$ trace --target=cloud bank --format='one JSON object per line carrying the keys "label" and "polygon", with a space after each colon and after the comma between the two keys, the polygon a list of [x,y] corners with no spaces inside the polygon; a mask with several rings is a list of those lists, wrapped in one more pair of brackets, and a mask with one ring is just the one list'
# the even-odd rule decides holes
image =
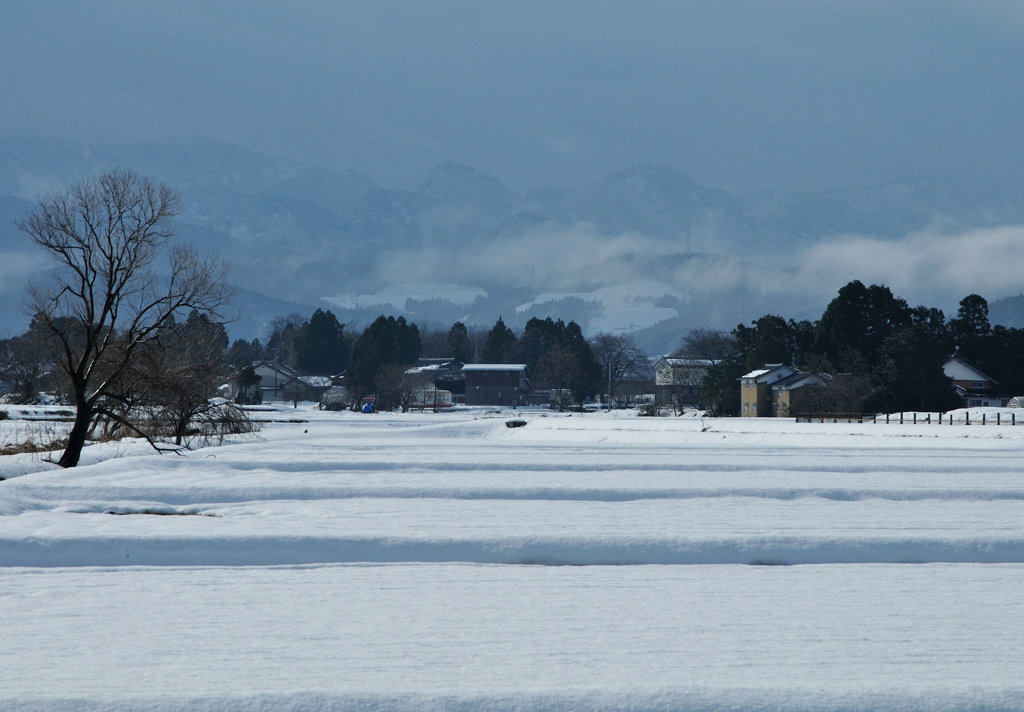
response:
{"label": "cloud bank", "polygon": [[936,306],[947,305],[970,293],[977,293],[991,300],[1024,291],[1024,224],[978,229],[955,234],[928,232],[913,233],[899,240],[889,241],[862,236],[843,236],[816,244],[802,255],[792,285],[811,294],[826,294],[853,279],[888,285],[893,292],[910,300]]}

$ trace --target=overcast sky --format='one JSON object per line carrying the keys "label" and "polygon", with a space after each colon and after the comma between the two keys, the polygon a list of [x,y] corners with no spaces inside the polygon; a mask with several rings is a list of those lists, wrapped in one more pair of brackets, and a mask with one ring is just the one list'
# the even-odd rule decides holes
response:
{"label": "overcast sky", "polygon": [[0,135],[112,140],[206,135],[304,160],[357,170],[395,185],[415,180],[431,165],[446,157],[490,171],[515,188],[586,181],[634,163],[658,163],[684,170],[700,182],[739,191],[776,187],[811,189],[877,183],[903,177],[960,177],[1024,191],[1024,5],[1018,2],[873,2],[615,2],[551,0],[540,2],[385,2],[217,0],[66,2],[0,0]]}

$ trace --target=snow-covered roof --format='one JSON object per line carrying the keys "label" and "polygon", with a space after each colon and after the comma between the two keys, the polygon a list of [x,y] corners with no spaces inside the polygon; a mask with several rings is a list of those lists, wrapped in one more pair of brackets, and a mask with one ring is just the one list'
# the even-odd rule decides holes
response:
{"label": "snow-covered roof", "polygon": [[406,370],[406,374],[415,374],[430,371],[448,370],[441,364],[429,364],[431,365],[415,366]]}
{"label": "snow-covered roof", "polygon": [[528,365],[524,364],[468,364],[463,367],[462,371],[525,371]]}
{"label": "snow-covered roof", "polygon": [[958,356],[954,355],[944,364],[943,369],[946,376],[955,380],[980,380],[988,381],[995,384],[999,383],[985,374],[972,365],[968,363]]}
{"label": "snow-covered roof", "polygon": [[298,379],[302,382],[311,387],[318,388],[329,388],[332,384],[331,378],[326,376],[299,376]]}
{"label": "snow-covered roof", "polygon": [[708,367],[716,365],[720,361],[711,359],[686,358],[670,357],[665,357],[659,358],[658,363],[664,362],[670,366],[675,367],[688,367],[692,368],[699,367]]}
{"label": "snow-covered roof", "polygon": [[[796,372],[796,370],[783,364],[766,364],[765,368],[752,371],[749,373],[741,377],[741,379],[762,379],[764,376],[781,371],[788,372],[786,375]],[[782,377],[781,373],[778,377]]]}
{"label": "snow-covered roof", "polygon": [[808,385],[821,385],[832,379],[832,375],[801,372],[796,372],[771,384],[771,389],[793,389]]}
{"label": "snow-covered roof", "polygon": [[253,369],[258,370],[262,368],[270,369],[278,372],[288,377],[297,377],[300,373],[292,368],[281,363],[266,361],[261,361],[253,363]]}

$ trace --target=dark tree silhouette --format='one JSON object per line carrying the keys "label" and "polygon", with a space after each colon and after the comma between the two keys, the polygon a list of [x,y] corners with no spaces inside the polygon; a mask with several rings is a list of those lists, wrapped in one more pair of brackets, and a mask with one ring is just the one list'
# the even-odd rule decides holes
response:
{"label": "dark tree silhouette", "polygon": [[343,327],[332,312],[317,309],[308,321],[301,326],[294,340],[295,364],[299,370],[312,375],[334,375],[342,372],[347,368],[349,359],[349,350]]}
{"label": "dark tree silhouette", "polygon": [[[179,209],[180,199],[171,188],[120,168],[78,183],[65,192],[40,198],[39,207],[18,224],[58,265],[51,279],[31,286],[28,308],[48,328],[57,346],[57,366],[66,376],[76,411],[67,446],[57,463],[67,468],[77,465],[93,420],[100,414],[117,417],[107,406],[118,384],[135,363],[142,348],[158,336],[160,329],[176,314],[183,314],[193,309],[212,313],[224,305],[231,294],[225,283],[226,267],[216,260],[201,260],[190,247],[169,245],[171,220]],[[157,261],[164,256],[168,260],[163,274],[157,273]]]}
{"label": "dark tree silhouette", "polygon": [[498,320],[487,335],[482,356],[482,363],[503,363],[509,355],[509,351],[516,342],[516,338],[512,331],[505,325],[500,315]]}
{"label": "dark tree silhouette", "polygon": [[473,357],[473,347],[469,337],[467,327],[461,322],[455,322],[449,331],[447,339],[448,354],[457,361],[464,363],[468,363]]}
{"label": "dark tree silhouette", "polygon": [[866,359],[870,367],[875,366],[883,342],[893,332],[911,325],[912,321],[911,311],[905,300],[894,297],[887,287],[880,285],[865,286],[856,279],[841,288],[837,296],[829,304],[817,325],[815,333],[815,347],[817,352],[835,360],[849,350],[859,351]]}

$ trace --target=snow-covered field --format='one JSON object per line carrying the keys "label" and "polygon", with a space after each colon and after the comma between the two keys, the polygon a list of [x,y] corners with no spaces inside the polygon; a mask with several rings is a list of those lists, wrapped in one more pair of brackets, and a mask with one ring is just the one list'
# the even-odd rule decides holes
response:
{"label": "snow-covered field", "polygon": [[0,710],[725,710],[1021,710],[1024,701],[1024,427],[964,425],[800,424],[791,421],[637,417],[626,413],[561,415],[523,412],[527,427],[505,428],[509,414],[467,409],[442,414],[368,415],[289,410],[261,413],[269,422],[257,441],[160,457],[131,442],[92,446],[78,469],[59,471],[38,454],[0,457],[0,566]]}

